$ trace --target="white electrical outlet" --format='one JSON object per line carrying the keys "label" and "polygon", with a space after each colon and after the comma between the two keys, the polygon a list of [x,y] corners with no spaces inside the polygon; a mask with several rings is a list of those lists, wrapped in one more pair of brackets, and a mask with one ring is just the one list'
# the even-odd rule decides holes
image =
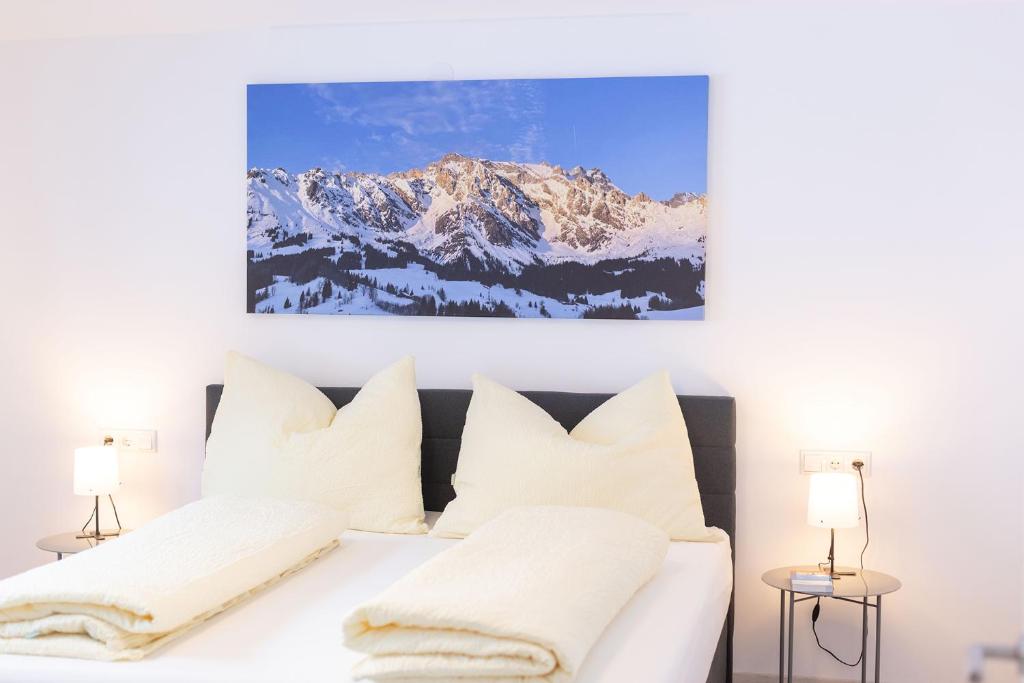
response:
{"label": "white electrical outlet", "polygon": [[157,451],[157,432],[153,430],[123,429],[104,429],[100,440],[110,436],[113,440],[113,444],[120,452],[139,452],[148,453]]}
{"label": "white electrical outlet", "polygon": [[837,472],[856,473],[853,463],[858,460],[864,463],[863,472],[864,476],[871,476],[871,452],[863,451],[836,451],[814,450],[800,450],[800,473],[808,474],[818,472]]}

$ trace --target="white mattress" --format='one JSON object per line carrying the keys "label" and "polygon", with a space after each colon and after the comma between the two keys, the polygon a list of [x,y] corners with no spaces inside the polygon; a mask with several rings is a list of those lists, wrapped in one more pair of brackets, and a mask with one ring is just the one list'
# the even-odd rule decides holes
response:
{"label": "white mattress", "polygon": [[[0,656],[0,681],[92,682],[179,683],[186,681],[235,682],[328,681],[335,683],[351,681],[350,668],[362,655],[345,649],[341,642],[341,619],[359,602],[374,595],[435,554],[458,541],[426,537],[345,532],[341,547],[292,577],[219,616],[139,662],[103,662],[7,655]],[[672,543],[660,573],[635,596],[595,644],[577,680],[583,683],[619,683],[628,679],[653,683],[705,683],[728,606],[732,583],[730,546],[727,541],[717,543]]]}

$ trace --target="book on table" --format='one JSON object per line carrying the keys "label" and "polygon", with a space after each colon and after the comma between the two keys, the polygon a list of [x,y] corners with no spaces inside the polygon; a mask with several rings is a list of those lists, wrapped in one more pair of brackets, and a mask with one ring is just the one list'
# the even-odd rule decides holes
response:
{"label": "book on table", "polygon": [[791,571],[790,578],[791,589],[796,592],[809,593],[831,593],[833,589],[832,577],[826,572],[804,571]]}

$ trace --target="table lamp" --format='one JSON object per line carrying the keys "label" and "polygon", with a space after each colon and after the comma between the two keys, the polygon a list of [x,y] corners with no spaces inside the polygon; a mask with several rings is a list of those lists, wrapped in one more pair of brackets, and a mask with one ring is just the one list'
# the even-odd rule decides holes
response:
{"label": "table lamp", "polygon": [[[114,513],[119,526],[117,532],[103,533],[100,529],[99,495],[107,495],[113,504],[112,493],[120,488],[118,451],[113,445],[113,440],[108,437],[103,446],[76,448],[74,454],[74,494],[94,496],[93,513],[82,529],[83,533],[76,538],[90,538],[98,541],[108,537],[119,535],[121,529],[115,506]],[[85,529],[93,519],[95,524],[93,533],[86,533]]]}
{"label": "table lamp", "polygon": [[828,557],[828,572],[834,579],[838,576],[834,570],[835,528],[857,528],[859,521],[859,508],[857,494],[857,481],[853,474],[833,472],[831,473],[815,473],[811,475],[808,499],[807,523],[812,526],[830,529],[830,545]]}

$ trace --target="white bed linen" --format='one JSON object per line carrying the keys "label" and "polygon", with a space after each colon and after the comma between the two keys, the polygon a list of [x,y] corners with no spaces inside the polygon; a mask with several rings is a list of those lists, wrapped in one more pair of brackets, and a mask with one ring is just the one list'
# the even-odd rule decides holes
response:
{"label": "white bed linen", "polygon": [[138,659],[275,582],[282,580],[339,545],[339,536],[346,528],[346,514],[318,503],[232,496],[212,496],[187,504],[160,517],[131,533],[64,561],[44,565],[0,581],[0,652],[107,660]]}
{"label": "white bed linen", "polygon": [[637,516],[605,508],[554,506],[528,506],[508,509],[471,532],[464,541],[437,555],[358,608],[343,623],[345,646],[368,654],[352,671],[359,678],[386,681],[445,679],[469,683],[571,683],[602,632],[642,586],[649,582],[662,566],[670,543],[667,532]]}
{"label": "white bed linen", "polygon": [[[352,665],[364,656],[342,646],[341,620],[358,604],[373,596],[435,554],[460,541],[420,536],[388,535],[349,531],[342,538],[342,546],[289,579],[274,586],[233,610],[218,616],[144,660],[133,662],[104,662],[11,655],[0,656],[0,681],[63,683],[132,683],[327,681],[338,683],[350,682]],[[638,592],[595,644],[576,679],[582,683],[618,683],[627,679],[651,683],[705,683],[731,593],[731,551],[727,542],[709,543],[674,542],[670,546],[665,563],[655,578]]]}

